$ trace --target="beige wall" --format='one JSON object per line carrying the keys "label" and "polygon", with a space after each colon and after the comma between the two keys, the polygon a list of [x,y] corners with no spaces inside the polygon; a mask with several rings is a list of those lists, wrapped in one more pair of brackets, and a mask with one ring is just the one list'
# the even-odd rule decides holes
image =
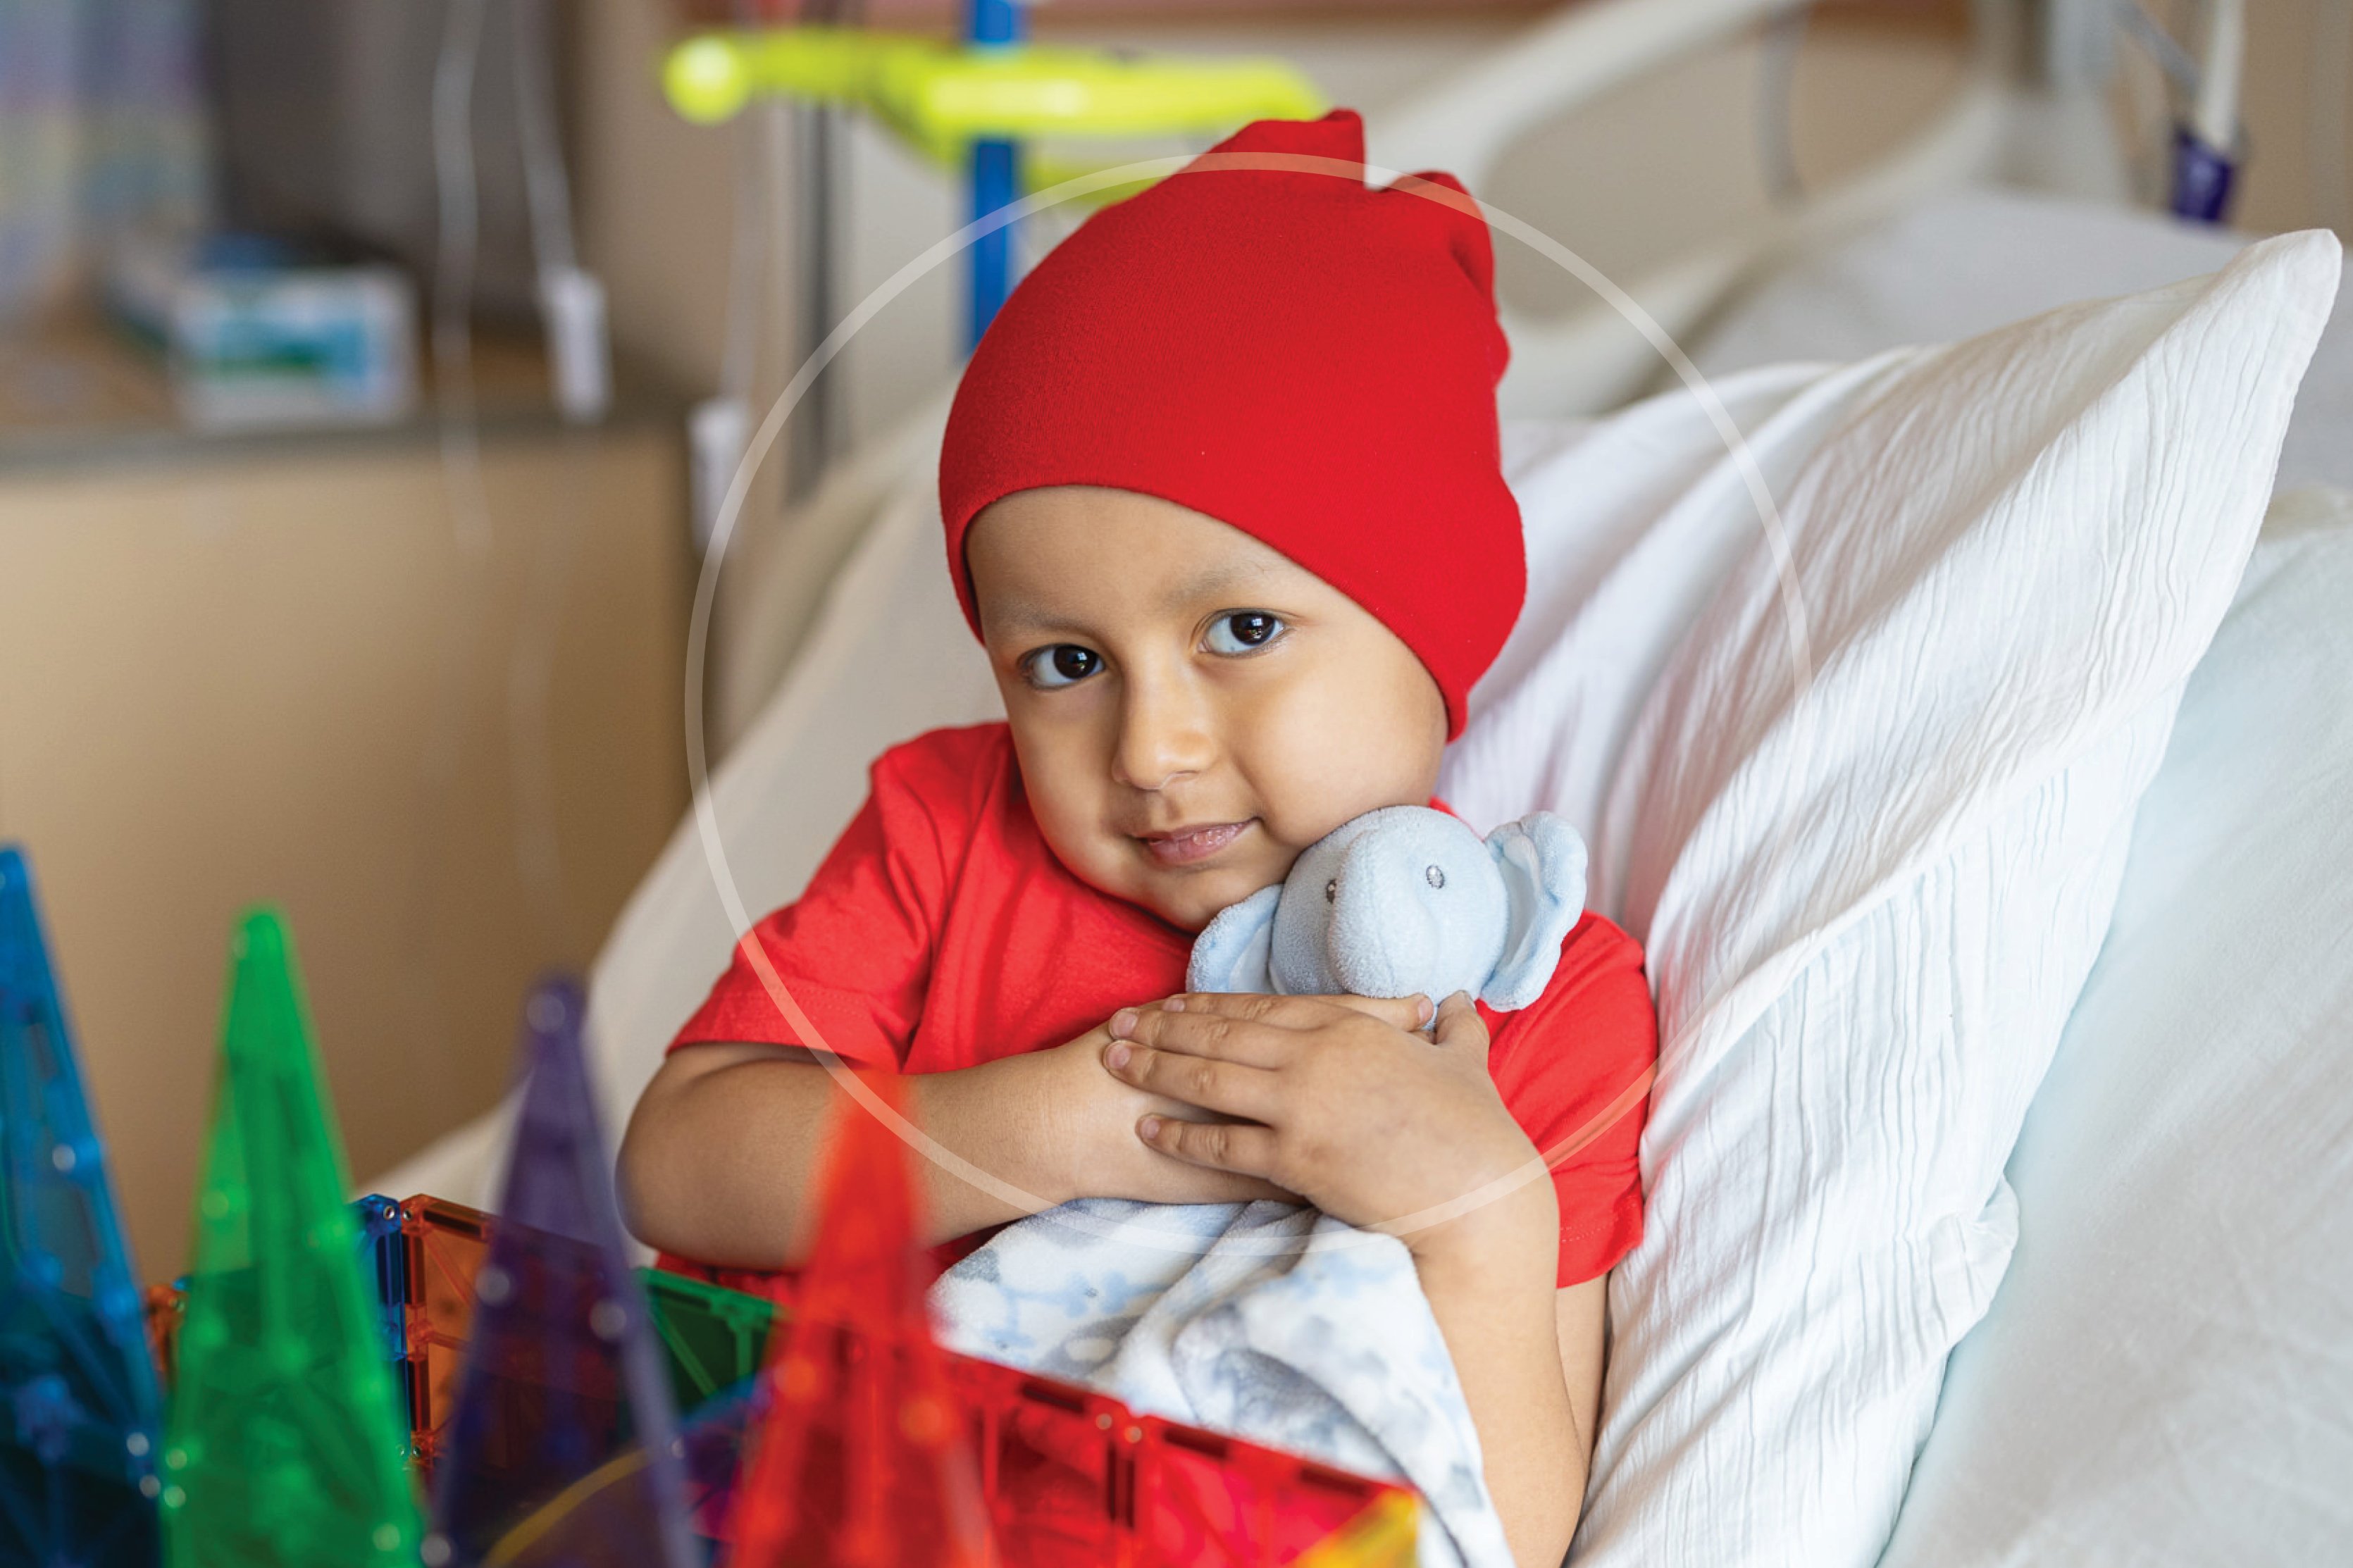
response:
{"label": "beige wall", "polygon": [[28,847],[142,1274],[164,1279],[181,1268],[215,1054],[230,922],[244,905],[269,900],[289,913],[354,1177],[362,1179],[492,1102],[506,1084],[522,990],[543,964],[583,965],[683,807],[679,689],[686,581],[677,445],[667,430],[641,427],[571,445],[558,437],[491,439],[482,464],[494,527],[480,552],[460,542],[432,443],[281,449],[269,457],[0,475],[0,834]]}

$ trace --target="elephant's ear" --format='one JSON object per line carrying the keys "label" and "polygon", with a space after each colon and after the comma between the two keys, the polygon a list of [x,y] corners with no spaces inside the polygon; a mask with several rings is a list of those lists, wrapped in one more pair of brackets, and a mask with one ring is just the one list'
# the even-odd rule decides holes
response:
{"label": "elephant's ear", "polygon": [[1563,818],[1545,811],[1496,828],[1484,842],[1504,884],[1509,910],[1503,955],[1480,996],[1492,1007],[1506,1012],[1529,1005],[1544,993],[1556,965],[1562,942],[1582,915],[1587,891],[1587,849],[1580,837]]}
{"label": "elephant's ear", "polygon": [[1220,911],[1197,936],[1187,968],[1187,989],[1205,993],[1268,993],[1273,991],[1270,962],[1275,913],[1282,892],[1282,883],[1264,888]]}

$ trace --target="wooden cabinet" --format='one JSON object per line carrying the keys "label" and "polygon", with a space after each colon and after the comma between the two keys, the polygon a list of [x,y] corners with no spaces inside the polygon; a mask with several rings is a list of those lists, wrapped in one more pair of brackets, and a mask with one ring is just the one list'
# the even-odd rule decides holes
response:
{"label": "wooden cabinet", "polygon": [[494,1101],[508,1079],[518,1005],[533,974],[549,964],[581,968],[684,807],[681,674],[691,578],[678,424],[666,409],[643,406],[591,433],[567,432],[541,416],[491,420],[479,447],[488,529],[469,528],[434,429],[209,446],[132,429],[80,439],[0,427],[0,832],[30,853],[142,1274],[162,1279],[182,1268],[201,1132],[208,1110],[230,921],[242,906],[269,900],[289,913],[354,1177],[362,1180]]}

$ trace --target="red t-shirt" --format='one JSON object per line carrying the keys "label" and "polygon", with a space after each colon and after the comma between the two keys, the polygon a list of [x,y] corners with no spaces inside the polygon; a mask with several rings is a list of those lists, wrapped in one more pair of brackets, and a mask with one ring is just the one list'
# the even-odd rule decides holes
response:
{"label": "red t-shirt", "polygon": [[[1029,808],[1006,723],[934,731],[887,751],[871,766],[871,794],[798,899],[754,927],[781,980],[832,1049],[850,1063],[916,1073],[953,1069],[1070,1041],[1120,1009],[1183,992],[1193,936],[1139,906],[1092,889],[1065,868],[1045,842]],[[1642,1212],[1637,1150],[1646,1106],[1639,1088],[1655,1058],[1655,1018],[1638,944],[1608,921],[1588,912],[1566,938],[1552,982],[1534,1005],[1507,1015],[1479,1005],[1491,1032],[1489,1069],[1508,1109],[1540,1150],[1553,1150],[1604,1120],[1607,1129],[1554,1168],[1560,1219],[1558,1281],[1566,1287],[1603,1274],[1641,1238]],[[711,1042],[802,1044],[740,951],[670,1048]],[[761,1277],[726,1270],[722,1282],[757,1289]],[[1606,1121],[1631,1095],[1631,1109]]]}

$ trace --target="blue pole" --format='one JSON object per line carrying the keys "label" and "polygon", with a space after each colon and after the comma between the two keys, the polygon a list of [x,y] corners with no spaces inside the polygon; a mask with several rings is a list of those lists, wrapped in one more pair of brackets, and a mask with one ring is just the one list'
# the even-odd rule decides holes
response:
{"label": "blue pole", "polygon": [[[972,351],[1012,288],[1014,225],[1008,225],[980,238],[969,250],[969,289],[966,350]],[[977,220],[1014,202],[1018,196],[1018,146],[1010,141],[978,141],[971,145],[969,173],[971,217]],[[1020,42],[1024,18],[1017,0],[968,0],[967,37],[976,46],[1008,46]]]}

